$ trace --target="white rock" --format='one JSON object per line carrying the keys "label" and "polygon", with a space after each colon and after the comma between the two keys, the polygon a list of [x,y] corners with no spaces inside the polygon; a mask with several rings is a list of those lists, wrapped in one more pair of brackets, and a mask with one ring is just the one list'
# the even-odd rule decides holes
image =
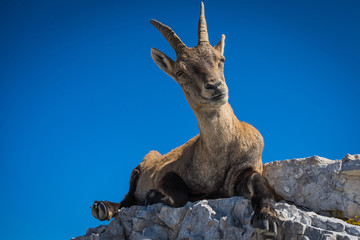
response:
{"label": "white rock", "polygon": [[[240,197],[234,197],[229,199],[205,200],[194,203],[189,203],[181,208],[173,208],[160,204],[153,205],[147,208],[136,206],[121,209],[113,221],[107,226],[100,226],[94,229],[89,229],[86,235],[81,237],[76,238],[76,240],[135,239],[203,239],[207,240],[234,239],[256,239],[261,240],[266,238],[260,234],[256,234],[250,225],[250,220],[252,212],[250,201]],[[275,204],[275,209],[279,216],[277,223],[278,227],[278,234],[274,240],[287,239],[360,239],[360,227],[348,224],[341,220],[334,218],[325,217],[312,212],[301,210],[294,205],[290,205],[284,202],[280,202]],[[133,227],[127,230],[124,224]]]}
{"label": "white rock", "polygon": [[360,215],[360,155],[351,155],[347,154],[342,160],[331,160],[317,156],[306,158],[271,162],[264,165],[264,175],[268,180],[270,184],[281,197],[298,205],[305,207],[322,214],[329,215],[332,210],[337,210],[342,212],[344,217],[352,218]]}
{"label": "white rock", "polygon": [[[316,156],[308,158],[279,161],[269,163],[264,166],[264,175],[277,193],[287,200],[295,203],[299,207],[283,202],[276,203],[275,209],[278,214],[278,233],[274,240],[284,239],[289,240],[301,239],[305,240],[320,239],[349,239],[360,240],[360,226],[351,225],[339,219],[323,216],[316,213],[329,214],[331,209],[342,211],[345,217],[360,216],[360,155],[347,155],[341,160],[330,160]],[[76,240],[155,239],[187,239],[191,240],[204,239],[242,239],[261,240],[266,238],[260,234],[256,234],[250,224],[252,210],[250,201],[241,197],[212,200],[204,200],[194,203],[187,203],[184,207],[174,208],[160,204],[153,205],[148,207],[140,206],[134,206],[130,208],[122,208],[114,219],[106,226],[101,225],[93,229],[88,229],[86,235],[76,238]],[[305,207],[311,211],[300,210],[299,206]]]}

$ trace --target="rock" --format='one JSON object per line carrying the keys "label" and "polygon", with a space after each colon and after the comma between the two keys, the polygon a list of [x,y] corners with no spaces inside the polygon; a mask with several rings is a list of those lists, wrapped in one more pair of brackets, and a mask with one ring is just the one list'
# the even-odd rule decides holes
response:
{"label": "rock", "polygon": [[[158,204],[147,207],[135,206],[128,208],[122,208],[108,226],[100,226],[96,228],[88,230],[85,236],[75,238],[74,240],[102,240],[125,239],[191,239],[195,240],[200,239],[260,239],[267,239],[260,234],[255,233],[250,225],[250,221],[252,210],[249,200],[239,197],[234,197],[228,199],[204,200],[194,203],[189,203],[180,208],[173,208],[162,204]],[[275,205],[278,216],[278,234],[274,239],[355,239],[360,240],[360,226],[351,225],[339,219],[322,216],[313,212],[302,210],[293,205],[284,202],[280,202]]]}
{"label": "rock", "polygon": [[[291,205],[284,201],[276,203],[275,208],[278,214],[277,224],[279,234],[271,239],[297,240],[328,239],[360,240],[360,226],[351,225],[339,219],[325,216],[333,214],[347,217],[360,216],[359,206],[360,200],[360,155],[347,155],[341,160],[330,160],[316,156],[308,158],[279,161],[269,163],[264,166],[264,175],[277,193],[286,200],[296,203]],[[246,239],[255,240],[269,239],[255,232],[250,225],[250,221],[253,211],[249,200],[239,197],[211,200],[204,200],[193,203],[188,202],[184,207],[174,208],[161,204],[157,204],[149,206],[135,206],[128,208],[122,208],[111,222],[107,225],[101,225],[96,228],[88,229],[85,236],[74,238],[74,240],[103,240],[136,239],[186,239],[190,240],[207,239]]]}
{"label": "rock", "polygon": [[354,155],[347,154],[342,160],[341,172],[344,174],[349,175],[351,175],[360,176],[360,154]]}
{"label": "rock", "polygon": [[264,175],[268,180],[271,186],[275,189],[276,193],[286,200],[293,202],[297,205],[311,209],[311,210],[328,216],[335,212],[338,215],[349,218],[353,218],[360,215],[360,154],[352,155],[347,154],[342,160],[331,160],[317,156],[306,158],[271,162],[264,165]]}

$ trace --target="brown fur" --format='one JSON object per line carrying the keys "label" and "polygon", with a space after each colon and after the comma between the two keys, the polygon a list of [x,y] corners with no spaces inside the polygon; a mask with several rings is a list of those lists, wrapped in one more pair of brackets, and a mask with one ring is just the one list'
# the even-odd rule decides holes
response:
{"label": "brown fur", "polygon": [[[256,216],[252,217],[257,221],[253,225],[265,231],[276,232],[271,222],[269,230],[267,219],[275,216],[272,206],[274,199],[266,181],[262,176],[262,161],[263,139],[260,133],[251,125],[238,120],[228,102],[228,90],[224,75],[224,35],[216,46],[212,47],[207,40],[207,29],[199,24],[199,43],[197,47],[187,48],[170,28],[152,19],[151,23],[161,31],[178,54],[175,62],[157,49],[152,49],[151,54],[156,64],[180,85],[188,102],[196,117],[200,133],[183,145],[164,155],[154,151],[147,154],[136,170],[136,174],[132,174],[129,192],[120,207],[135,204],[145,205],[160,202],[176,207],[184,205],[188,201],[194,201],[205,198],[224,197],[231,197],[237,195],[242,195],[251,199]],[[202,8],[203,23],[205,21]]]}

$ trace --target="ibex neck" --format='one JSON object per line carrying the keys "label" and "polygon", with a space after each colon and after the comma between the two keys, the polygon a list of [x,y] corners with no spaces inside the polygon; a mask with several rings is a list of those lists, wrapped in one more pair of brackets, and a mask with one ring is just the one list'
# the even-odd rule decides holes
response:
{"label": "ibex neck", "polygon": [[225,151],[227,147],[236,137],[236,124],[238,121],[229,103],[227,103],[222,106],[214,110],[199,110],[194,112],[196,116],[200,132],[200,139],[203,147],[205,147],[209,151],[217,151],[221,150]]}

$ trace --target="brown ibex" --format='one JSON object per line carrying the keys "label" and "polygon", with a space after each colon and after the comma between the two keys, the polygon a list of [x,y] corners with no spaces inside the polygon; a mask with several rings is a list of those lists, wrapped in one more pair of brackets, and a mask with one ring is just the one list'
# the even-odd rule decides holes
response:
{"label": "brown ibex", "polygon": [[156,203],[163,203],[175,207],[179,207],[185,205],[187,201],[195,201],[203,199],[238,196],[243,196],[250,199],[254,212],[252,219],[252,225],[257,231],[274,236],[277,231],[275,220],[276,214],[273,207],[274,203],[274,197],[271,190],[262,175],[262,161],[263,139],[260,133],[251,125],[238,120],[228,102],[228,90],[224,76],[224,34],[216,46],[212,47],[209,42],[203,4],[202,2],[198,27],[198,45],[191,48],[187,47],[169,27],[155,20],[150,21],[162,34],[167,40],[175,51],[177,56],[176,62],[155,48],[151,48],[151,56],[157,65],[180,85],[188,102],[196,116],[200,133],[183,145],[162,156],[158,151],[151,151],[133,171],[131,175],[129,191],[121,203],[114,203],[106,201],[96,201],[91,208],[93,216],[100,220],[110,220],[120,208],[135,205],[144,205]]}

